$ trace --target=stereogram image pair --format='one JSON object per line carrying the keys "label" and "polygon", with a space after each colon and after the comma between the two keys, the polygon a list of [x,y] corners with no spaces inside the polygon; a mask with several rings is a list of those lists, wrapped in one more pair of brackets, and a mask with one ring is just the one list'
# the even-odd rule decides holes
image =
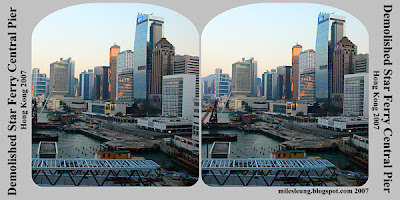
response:
{"label": "stereogram image pair", "polygon": [[[368,83],[369,59],[368,34],[362,23],[350,14],[336,8],[312,4],[252,4],[228,10],[211,20],[201,33],[202,41],[199,45],[199,32],[189,19],[169,9],[147,4],[85,4],[65,8],[50,14],[37,25],[32,35],[32,125],[32,179],[40,186],[190,186],[201,180],[209,186],[360,186],[368,180]],[[202,56],[200,68],[199,48]]]}

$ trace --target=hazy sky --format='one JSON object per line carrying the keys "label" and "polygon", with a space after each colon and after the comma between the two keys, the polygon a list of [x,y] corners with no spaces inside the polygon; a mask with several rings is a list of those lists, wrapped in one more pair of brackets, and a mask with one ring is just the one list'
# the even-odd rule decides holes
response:
{"label": "hazy sky", "polygon": [[303,46],[303,50],[310,49],[315,49],[318,13],[322,12],[339,14],[346,17],[346,36],[354,43],[358,46],[358,53],[369,53],[368,35],[367,31],[360,21],[348,13],[332,7],[315,4],[276,4],[266,3],[247,5],[229,10],[219,15],[209,22],[202,33],[201,43],[202,78],[214,72],[215,68],[222,68],[223,73],[232,73],[232,63],[239,61],[243,56],[247,59],[254,57],[258,62],[258,78],[267,70],[275,68],[282,65],[291,65],[291,49],[297,42]]}
{"label": "hazy sky", "polygon": [[92,68],[96,66],[109,65],[109,49],[115,43],[121,47],[121,51],[130,49],[133,50],[136,24],[136,17],[139,12],[164,17],[164,35],[175,47],[175,54],[185,54],[199,56],[199,35],[195,26],[185,17],[172,10],[157,6],[142,4],[124,4],[120,3],[110,4],[85,4],[68,7],[57,11],[49,15],[37,24],[32,36],[32,68],[40,68],[41,73],[49,73],[50,63],[59,60],[60,57],[66,58],[71,57],[75,62],[75,72],[76,78],[84,70]]}

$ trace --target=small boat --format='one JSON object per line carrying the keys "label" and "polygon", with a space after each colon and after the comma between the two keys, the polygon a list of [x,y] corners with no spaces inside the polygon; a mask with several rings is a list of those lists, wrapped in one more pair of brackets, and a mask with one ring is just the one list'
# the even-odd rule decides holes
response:
{"label": "small boat", "polygon": [[241,115],[237,112],[233,112],[228,115],[228,116],[230,120],[235,121],[241,121]]}
{"label": "small boat", "polygon": [[49,112],[47,115],[48,119],[52,121],[60,121],[61,119],[61,114],[57,112]]}

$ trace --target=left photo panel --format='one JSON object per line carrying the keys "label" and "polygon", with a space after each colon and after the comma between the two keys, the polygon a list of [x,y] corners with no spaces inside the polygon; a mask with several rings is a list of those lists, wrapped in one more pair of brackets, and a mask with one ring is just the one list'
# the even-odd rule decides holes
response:
{"label": "left photo panel", "polygon": [[130,3],[100,4],[95,3],[71,6],[52,13],[40,21],[34,29],[32,37],[32,179],[37,185],[46,187],[109,186],[124,187],[147,186],[191,186],[197,182],[199,171],[199,35],[195,26],[187,18],[172,10],[154,5]]}

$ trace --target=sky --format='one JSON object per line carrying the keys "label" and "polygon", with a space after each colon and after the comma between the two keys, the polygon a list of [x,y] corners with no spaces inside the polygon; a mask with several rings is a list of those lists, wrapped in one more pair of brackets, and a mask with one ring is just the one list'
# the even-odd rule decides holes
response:
{"label": "sky", "polygon": [[72,6],[62,9],[50,14],[38,23],[33,32],[32,37],[32,68],[39,68],[41,73],[49,74],[50,63],[58,61],[61,57],[65,59],[71,57],[75,62],[75,78],[84,70],[92,69],[96,66],[109,66],[109,49],[115,43],[120,46],[121,50],[134,50],[134,39],[136,24],[136,17],[138,13],[152,14],[164,18],[164,37],[175,46],[175,54],[199,56],[199,34],[195,26],[185,17],[176,12],[169,9],[157,6],[146,4],[128,3],[116,3],[112,4],[98,3],[93,4],[84,4]]}
{"label": "sky", "polygon": [[292,4],[288,3],[284,4],[262,3],[264,4],[253,4],[234,8],[218,15],[207,24],[202,33],[201,40],[201,72],[203,77],[214,73],[215,68],[222,68],[223,73],[232,74],[232,64],[244,58],[248,59],[254,57],[258,62],[258,78],[266,71],[284,65],[291,66],[291,51],[293,46],[297,43],[303,46],[303,51],[307,49],[315,49],[318,14],[321,12],[338,14],[346,17],[346,35],[358,48],[358,53],[369,53],[368,33],[363,24],[357,19],[347,12],[332,7],[316,4]]}

